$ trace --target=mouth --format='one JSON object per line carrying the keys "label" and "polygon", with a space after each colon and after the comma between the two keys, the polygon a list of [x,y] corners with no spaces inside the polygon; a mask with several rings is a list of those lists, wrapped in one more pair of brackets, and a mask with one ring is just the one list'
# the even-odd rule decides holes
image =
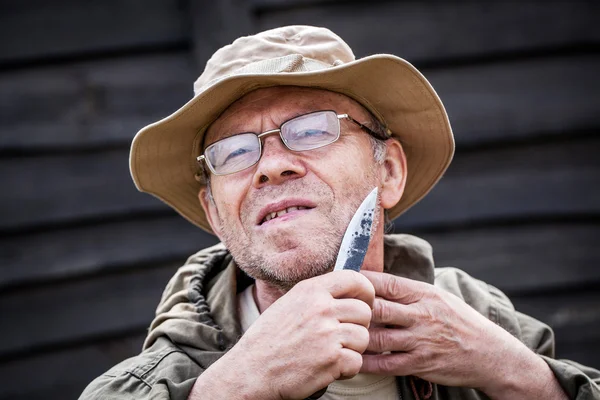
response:
{"label": "mouth", "polygon": [[284,220],[299,214],[304,211],[312,209],[316,207],[313,203],[306,200],[293,199],[289,199],[273,203],[268,205],[261,210],[257,219],[257,225],[262,225],[270,221],[277,220]]}

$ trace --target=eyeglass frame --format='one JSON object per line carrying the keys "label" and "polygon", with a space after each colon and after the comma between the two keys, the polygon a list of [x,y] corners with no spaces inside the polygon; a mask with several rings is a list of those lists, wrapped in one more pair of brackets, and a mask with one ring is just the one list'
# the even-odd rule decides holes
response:
{"label": "eyeglass frame", "polygon": [[[382,140],[387,140],[389,136],[382,135],[377,133],[365,125],[357,121],[348,114],[337,114],[337,111],[333,110],[318,110],[295,116],[281,123],[278,128],[259,133],[251,132],[241,132],[216,141],[207,146],[201,155],[196,158],[196,161],[202,166],[202,160],[207,165],[209,169],[214,175],[219,176],[231,175],[244,170],[250,168],[258,163],[262,157],[262,138],[273,134],[278,133],[282,142],[289,151],[300,152],[312,150],[324,147],[336,142],[339,138],[341,134],[341,124],[337,137],[332,141],[323,145],[309,149],[303,150],[295,150],[290,148],[281,133],[281,127],[285,124],[297,118],[315,113],[326,112],[332,112],[336,114],[338,121],[344,119],[354,123],[362,130],[375,138]],[[259,155],[255,163],[237,171],[218,174],[205,155],[206,149],[218,142],[241,134],[253,134],[257,137],[259,144]]]}

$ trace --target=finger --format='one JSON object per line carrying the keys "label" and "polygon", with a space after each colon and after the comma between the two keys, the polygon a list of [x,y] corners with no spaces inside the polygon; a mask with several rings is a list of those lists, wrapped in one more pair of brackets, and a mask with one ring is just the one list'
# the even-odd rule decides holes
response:
{"label": "finger", "polygon": [[367,350],[379,353],[391,351],[395,352],[400,351],[404,352],[413,350],[417,344],[417,340],[413,333],[410,330],[401,328],[371,328],[369,331],[369,342]]}
{"label": "finger", "polygon": [[370,342],[370,337],[369,330],[363,326],[354,324],[342,323],[338,330],[340,343],[343,347],[354,351],[361,354],[366,350]]}
{"label": "finger", "polygon": [[431,290],[431,285],[421,282],[381,272],[365,271],[361,271],[361,274],[365,276],[372,284],[375,290],[376,295],[384,298],[406,304],[411,304],[417,302],[427,293]]}
{"label": "finger", "polygon": [[412,375],[416,372],[412,365],[412,356],[408,353],[393,353],[391,354],[366,354],[362,356],[362,366],[360,371],[363,373],[386,375],[407,376]]}
{"label": "finger", "polygon": [[311,279],[321,278],[320,281],[326,290],[335,298],[356,298],[366,303],[372,308],[375,295],[375,289],[369,280],[362,275],[354,271],[343,270],[341,271],[335,271]]}
{"label": "finger", "polygon": [[376,298],[374,304],[372,315],[372,322],[388,325],[394,325],[406,327],[412,326],[418,319],[416,312],[410,305],[401,304],[381,298]]}
{"label": "finger", "polygon": [[368,329],[372,319],[372,311],[370,306],[364,302],[356,299],[336,299],[333,303],[333,311],[336,318],[343,323],[350,323],[360,325]]}
{"label": "finger", "polygon": [[361,369],[363,363],[363,359],[360,353],[350,349],[346,348],[339,349],[342,353],[342,355],[339,359],[338,363],[338,367],[340,374],[339,379],[349,379],[353,377],[359,373]]}

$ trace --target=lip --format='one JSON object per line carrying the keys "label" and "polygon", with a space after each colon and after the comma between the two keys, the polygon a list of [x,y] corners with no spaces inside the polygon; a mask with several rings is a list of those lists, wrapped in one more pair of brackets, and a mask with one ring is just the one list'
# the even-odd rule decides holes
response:
{"label": "lip", "polygon": [[258,214],[256,221],[256,225],[260,225],[263,220],[269,213],[278,211],[286,208],[293,207],[304,207],[312,209],[316,207],[315,203],[307,199],[293,198],[288,198],[276,202],[270,203],[263,207]]}

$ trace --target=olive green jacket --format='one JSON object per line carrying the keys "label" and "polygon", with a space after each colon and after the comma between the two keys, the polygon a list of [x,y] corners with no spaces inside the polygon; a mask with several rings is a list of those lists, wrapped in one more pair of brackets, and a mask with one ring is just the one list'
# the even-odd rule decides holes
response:
{"label": "olive green jacket", "polygon": [[[142,353],[120,363],[93,381],[81,395],[80,399],[186,399],[197,377],[236,343],[241,335],[236,306],[236,294],[252,282],[234,265],[230,253],[220,244],[199,252],[190,258],[171,280],[165,290],[146,339]],[[600,372],[571,361],[554,359],[554,344],[553,333],[547,325],[516,311],[507,297],[497,289],[478,280],[455,268],[434,268],[431,248],[427,242],[409,235],[390,235],[385,238],[385,269],[389,273],[431,283],[457,295],[481,313],[508,331],[541,356],[549,365],[564,389],[572,399],[600,399]],[[433,385],[433,399],[487,399],[484,394],[473,389]],[[415,399],[408,378],[398,377],[398,388],[402,399]]]}

